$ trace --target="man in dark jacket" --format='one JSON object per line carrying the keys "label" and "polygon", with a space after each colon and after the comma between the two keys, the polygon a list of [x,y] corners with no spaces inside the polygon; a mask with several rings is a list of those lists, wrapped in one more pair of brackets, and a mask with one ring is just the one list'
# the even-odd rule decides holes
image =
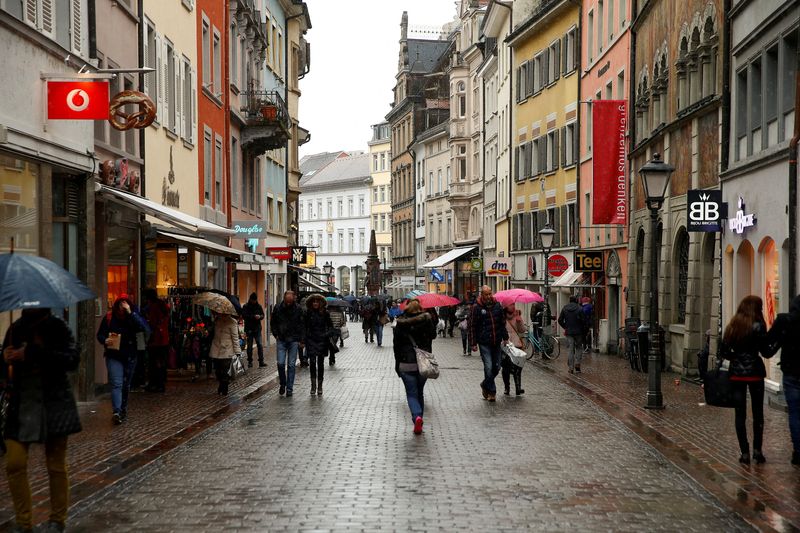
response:
{"label": "man in dark jacket", "polygon": [[305,335],[303,313],[300,307],[295,300],[295,293],[290,290],[285,292],[283,301],[275,306],[271,317],[270,324],[271,331],[276,340],[277,356],[277,361],[280,384],[279,395],[284,394],[288,397],[293,395],[293,388],[299,347],[304,345]]}
{"label": "man in dark jacket", "polygon": [[564,329],[568,342],[568,364],[570,373],[581,373],[581,368],[582,350],[581,345],[585,334],[586,326],[586,316],[579,304],[576,296],[570,296],[569,303],[564,306],[561,311],[558,318],[558,324]]}
{"label": "man in dark jacket", "polygon": [[155,289],[148,289],[144,291],[146,305],[143,310],[144,316],[151,331],[148,343],[148,391],[164,393],[167,379],[167,366],[170,340],[169,331],[169,309],[164,301],[159,298]]}
{"label": "man in dark jacket", "polygon": [[793,297],[789,307],[789,313],[781,313],[777,316],[769,335],[773,341],[781,342],[780,366],[783,376],[784,395],[787,403],[790,432],[793,445],[792,464],[800,466],[800,295]]}
{"label": "man in dark jacket", "polygon": [[254,291],[250,296],[248,302],[243,306],[242,310],[247,341],[247,353],[248,367],[252,367],[253,363],[253,340],[257,347],[259,367],[265,367],[262,340],[262,331],[261,322],[264,318],[264,310],[257,300],[257,295]]}
{"label": "man in dark jacket", "polygon": [[495,379],[499,373],[501,366],[501,346],[508,341],[508,333],[505,323],[505,314],[501,304],[494,299],[491,288],[483,285],[480,296],[471,310],[471,317],[469,321],[470,332],[469,336],[472,352],[480,349],[480,353],[484,367],[484,379],[481,384],[483,398],[493,403],[496,399],[496,392]]}

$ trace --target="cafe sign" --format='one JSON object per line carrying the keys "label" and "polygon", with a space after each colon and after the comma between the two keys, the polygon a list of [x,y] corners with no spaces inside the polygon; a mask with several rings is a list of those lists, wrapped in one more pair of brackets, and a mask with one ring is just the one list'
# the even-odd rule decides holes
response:
{"label": "cafe sign", "polygon": [[251,221],[234,221],[231,227],[236,233],[237,238],[238,237],[249,239],[259,239],[267,237],[267,232],[265,224],[261,221]]}

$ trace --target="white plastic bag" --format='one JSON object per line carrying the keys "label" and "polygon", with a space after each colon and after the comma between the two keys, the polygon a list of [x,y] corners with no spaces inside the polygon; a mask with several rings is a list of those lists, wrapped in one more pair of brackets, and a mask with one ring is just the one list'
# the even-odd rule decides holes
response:
{"label": "white plastic bag", "polygon": [[514,365],[519,367],[523,369],[527,358],[526,352],[516,347],[511,344],[507,344],[503,346],[503,350],[509,358]]}

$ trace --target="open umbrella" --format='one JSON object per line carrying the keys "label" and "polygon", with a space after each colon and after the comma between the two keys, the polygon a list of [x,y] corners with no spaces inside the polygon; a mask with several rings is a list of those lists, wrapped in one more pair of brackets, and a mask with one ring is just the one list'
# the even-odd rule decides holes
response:
{"label": "open umbrella", "polygon": [[352,302],[357,300],[357,297],[351,294],[351,295],[344,296],[342,299],[348,302],[352,303]]}
{"label": "open umbrella", "polygon": [[544,298],[539,294],[526,289],[517,288],[496,292],[494,298],[505,307],[514,303],[526,303],[543,302]]}
{"label": "open umbrella", "polygon": [[234,316],[238,314],[232,302],[225,296],[221,294],[209,292],[205,292],[197,294],[193,297],[192,302],[196,305],[204,306],[213,311],[221,314],[225,314]]}
{"label": "open umbrella", "polygon": [[326,297],[326,301],[328,306],[331,307],[341,307],[346,308],[350,306],[350,304],[342,299],[338,299],[333,297]]}
{"label": "open umbrella", "polygon": [[421,290],[415,289],[406,294],[405,298],[410,299],[415,298],[423,294],[427,294],[427,292]]}
{"label": "open umbrella", "polygon": [[20,309],[37,308],[45,308],[62,309],[80,301],[94,299],[95,295],[85,284],[72,274],[53,262],[41,257],[11,253],[0,255],[0,312]]}
{"label": "open umbrella", "polygon": [[223,296],[229,300],[234,307],[237,315],[242,315],[243,310],[238,297],[221,290],[217,289],[209,289],[207,292],[218,294]]}
{"label": "open umbrella", "polygon": [[[446,307],[456,305],[461,301],[454,297],[442,294],[429,293],[425,293],[415,297],[420,303],[423,308],[428,309],[438,307]],[[399,306],[404,310],[408,302],[405,302]]]}

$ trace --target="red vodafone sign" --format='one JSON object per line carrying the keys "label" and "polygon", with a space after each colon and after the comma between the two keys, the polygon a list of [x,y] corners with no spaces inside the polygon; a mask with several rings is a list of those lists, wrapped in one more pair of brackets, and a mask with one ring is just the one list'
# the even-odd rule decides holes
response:
{"label": "red vodafone sign", "polygon": [[80,81],[47,81],[47,119],[86,120],[102,120],[108,118],[109,110],[109,83],[105,81],[84,82]]}
{"label": "red vodafone sign", "polygon": [[557,254],[549,257],[547,266],[549,274],[554,277],[559,277],[569,268],[569,264],[566,257],[559,254]]}

